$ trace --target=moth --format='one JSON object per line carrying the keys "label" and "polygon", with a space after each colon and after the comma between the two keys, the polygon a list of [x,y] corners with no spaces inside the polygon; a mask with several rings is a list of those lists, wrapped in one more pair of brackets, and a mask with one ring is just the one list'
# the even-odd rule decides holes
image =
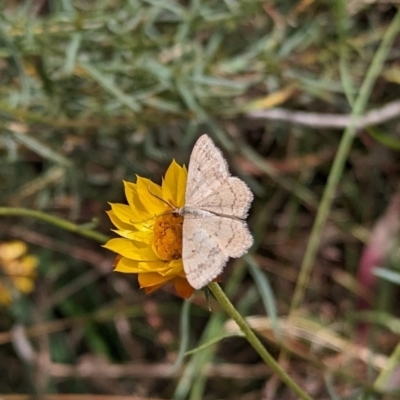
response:
{"label": "moth", "polygon": [[202,288],[221,274],[229,258],[238,258],[245,254],[253,243],[253,238],[249,230],[245,219],[253,199],[253,195],[250,189],[241,179],[231,176],[228,169],[228,165],[222,153],[215,145],[208,135],[202,135],[196,143],[190,156],[184,207],[175,210],[176,214],[183,216],[182,241],[182,256],[184,271],[190,285],[196,289]]}

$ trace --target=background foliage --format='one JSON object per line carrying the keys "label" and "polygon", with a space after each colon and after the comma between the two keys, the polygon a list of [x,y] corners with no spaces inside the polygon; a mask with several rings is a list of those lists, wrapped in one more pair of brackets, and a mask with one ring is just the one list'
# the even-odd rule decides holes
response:
{"label": "background foliage", "polygon": [[[172,158],[186,164],[195,139],[204,131],[211,135],[229,158],[232,172],[246,180],[257,196],[249,220],[257,242],[252,256],[230,263],[226,273],[226,292],[244,316],[265,316],[254,328],[266,339],[269,350],[278,358],[284,344],[292,355],[285,368],[314,399],[333,399],[363,393],[373,384],[377,391],[398,389],[396,347],[399,332],[396,306],[398,275],[397,239],[400,224],[398,190],[399,111],[398,86],[400,81],[399,40],[397,36],[378,75],[346,163],[327,223],[320,238],[306,297],[294,311],[299,320],[282,320],[288,315],[300,265],[332,163],[365,75],[397,10],[394,1],[324,1],[195,0],[191,1],[147,0],[4,0],[0,14],[0,129],[1,241],[23,240],[40,260],[35,291],[0,309],[0,393],[90,393],[185,399],[259,399],[264,394],[276,393],[275,399],[288,399],[291,395],[284,386],[272,391],[271,375],[242,338],[221,339],[229,329],[214,303],[211,315],[201,292],[195,296],[191,309],[172,293],[160,292],[147,297],[138,289],[135,277],[112,274],[112,255],[101,249],[102,235],[89,239],[34,218],[11,216],[4,207],[35,209],[110,236],[107,216],[108,202],[123,202],[122,179],[134,181],[136,173],[158,182]],[[172,368],[184,345],[193,348],[204,342],[210,344]],[[271,332],[280,324],[282,337],[291,339],[280,344]],[[380,265],[380,286],[371,275],[371,265]],[[369,291],[378,295],[373,308]],[[374,380],[389,369],[385,379]],[[372,327],[375,340],[368,343]]]}

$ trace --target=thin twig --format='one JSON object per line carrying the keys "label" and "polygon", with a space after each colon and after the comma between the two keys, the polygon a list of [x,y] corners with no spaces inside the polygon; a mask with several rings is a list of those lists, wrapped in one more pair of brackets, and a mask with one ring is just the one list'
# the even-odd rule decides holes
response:
{"label": "thin twig", "polygon": [[330,114],[296,111],[280,108],[274,108],[262,110],[248,111],[245,116],[256,119],[260,119],[282,121],[308,126],[314,128],[321,128],[342,129],[348,127],[352,122],[358,130],[367,126],[378,125],[400,117],[400,99],[387,104],[383,107],[372,110],[361,116],[352,119],[351,114]]}
{"label": "thin twig", "polygon": [[[169,379],[180,375],[180,371],[171,371],[171,363],[153,363],[149,364],[145,363],[137,363],[113,364],[102,362],[97,358],[88,358],[75,365],[71,365],[59,363],[52,363],[49,373],[50,375],[59,379],[69,379],[72,377],[77,377],[119,379],[127,377],[139,379],[150,378]],[[258,378],[265,378],[270,371],[264,364],[249,365],[231,364],[221,364],[215,365],[209,363],[205,365],[202,373],[209,377],[226,377],[232,379],[238,379],[242,380]]]}

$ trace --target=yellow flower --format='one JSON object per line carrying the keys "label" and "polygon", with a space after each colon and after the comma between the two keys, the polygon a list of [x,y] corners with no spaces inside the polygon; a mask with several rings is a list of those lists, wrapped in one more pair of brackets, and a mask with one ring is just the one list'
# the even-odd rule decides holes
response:
{"label": "yellow flower", "polygon": [[0,281],[0,304],[8,305],[12,302],[13,293],[18,292],[25,294],[30,293],[34,287],[34,281],[36,277],[36,268],[38,264],[38,259],[34,256],[26,254],[27,250],[27,246],[23,243],[19,241],[13,241],[11,242],[5,242],[0,244],[0,274],[2,279]]}
{"label": "yellow flower", "polygon": [[190,297],[194,290],[189,284],[183,269],[182,254],[182,231],[183,217],[172,213],[173,209],[183,207],[185,203],[185,193],[187,177],[187,169],[173,161],[167,171],[161,186],[141,177],[137,177],[136,183],[124,182],[128,205],[118,204],[111,204],[111,209],[108,214],[112,222],[116,227],[115,232],[122,238],[115,238],[108,241],[104,247],[118,254],[114,263],[115,271],[126,273],[137,273],[140,287],[145,289],[146,293],[151,293],[167,283],[172,282],[177,293],[181,296],[186,298]]}

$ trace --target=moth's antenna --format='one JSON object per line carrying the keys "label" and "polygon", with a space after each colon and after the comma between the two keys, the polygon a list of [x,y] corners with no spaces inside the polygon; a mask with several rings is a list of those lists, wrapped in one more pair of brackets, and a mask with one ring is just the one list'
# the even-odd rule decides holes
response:
{"label": "moth's antenna", "polygon": [[153,216],[148,219],[140,221],[132,221],[131,219],[131,223],[135,224],[136,223],[143,223],[151,220],[161,215],[172,214],[174,213],[177,208],[178,207],[173,206],[170,202],[164,199],[152,192],[149,184],[148,189],[149,193],[156,198],[167,205],[171,210],[163,213],[162,214]]}
{"label": "moth's antenna", "polygon": [[163,215],[167,214],[174,213],[177,207],[173,206],[170,202],[160,197],[154,193],[151,192],[150,186],[148,186],[148,190],[150,194],[167,205],[173,210],[169,211],[168,211],[162,214]]}
{"label": "moth's antenna", "polygon": [[137,224],[144,223],[156,218],[158,216],[153,216],[149,218],[144,220],[139,221],[135,221],[131,220],[129,221],[133,224]]}

